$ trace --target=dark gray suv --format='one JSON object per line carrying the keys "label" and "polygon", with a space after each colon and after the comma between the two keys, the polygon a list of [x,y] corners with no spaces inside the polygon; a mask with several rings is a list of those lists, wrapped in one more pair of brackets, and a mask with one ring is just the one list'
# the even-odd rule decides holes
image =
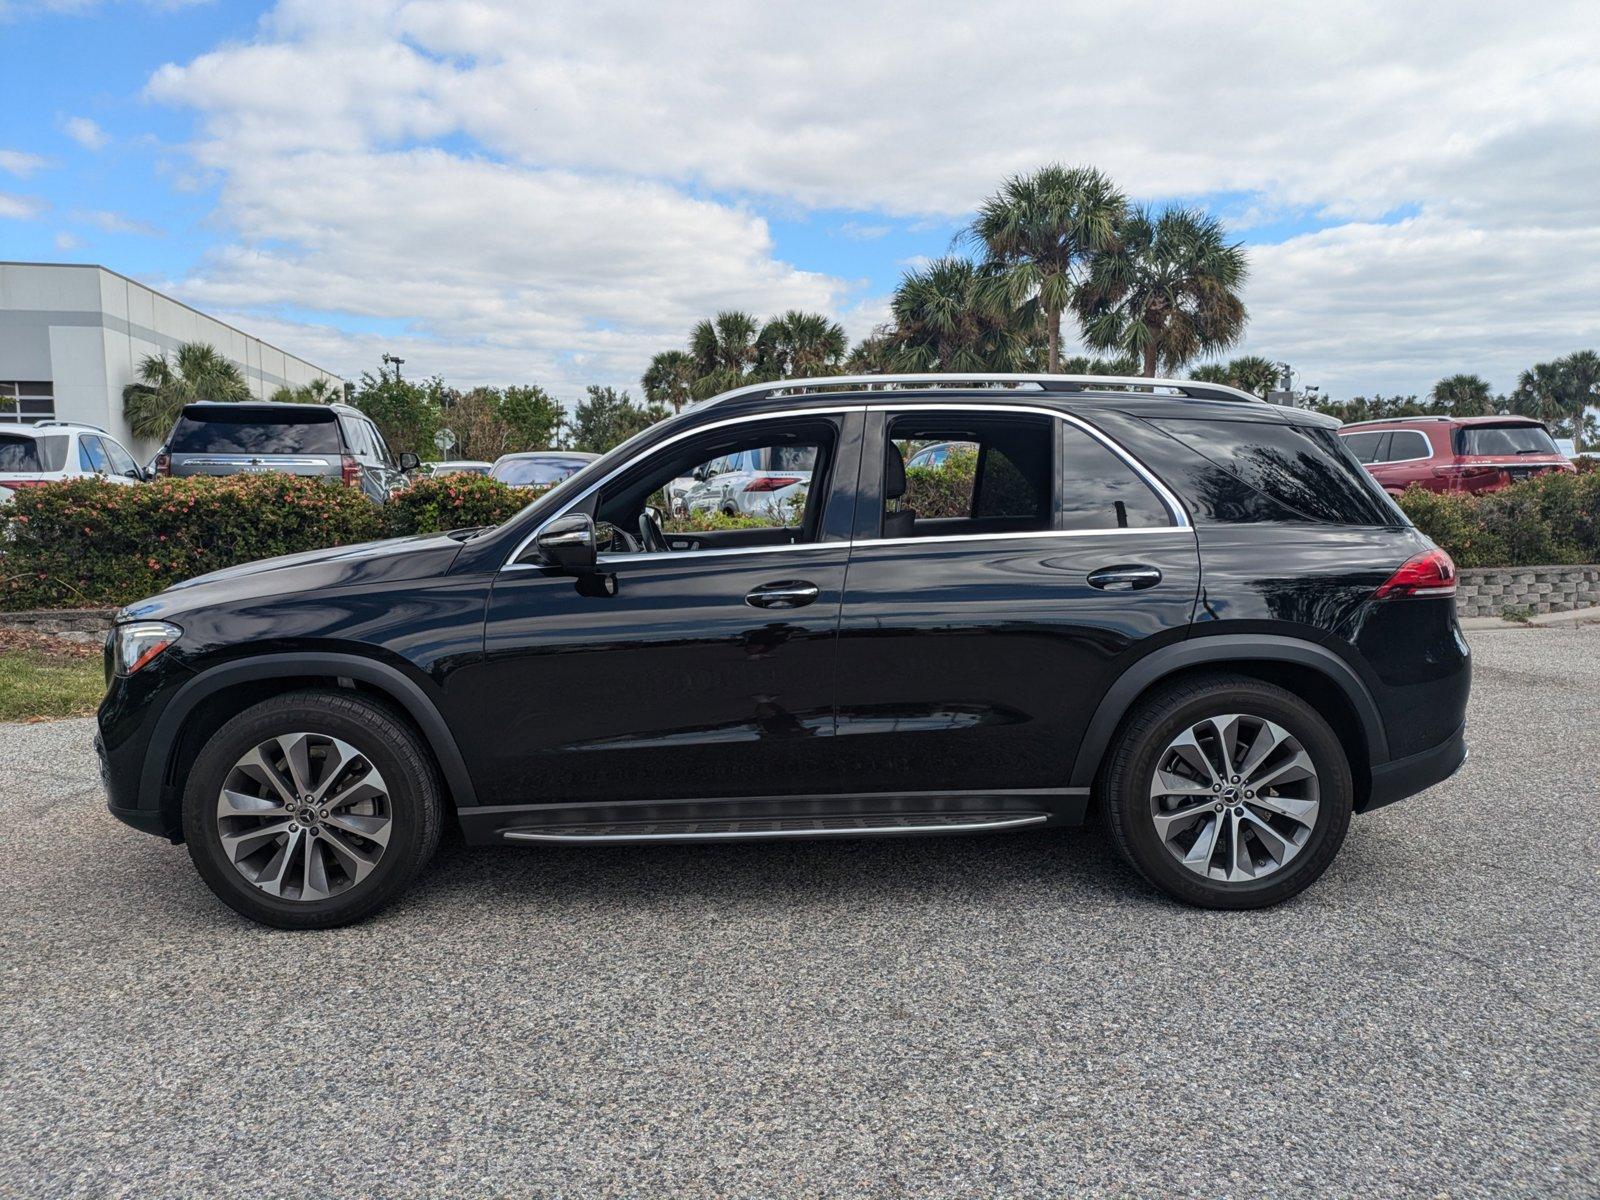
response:
{"label": "dark gray suv", "polygon": [[404,481],[404,471],[417,467],[415,454],[392,455],[376,425],[361,411],[351,406],[260,402],[202,402],[186,405],[167,441],[153,462],[156,474],[179,476],[274,472],[320,477],[359,487],[374,501],[381,502]]}

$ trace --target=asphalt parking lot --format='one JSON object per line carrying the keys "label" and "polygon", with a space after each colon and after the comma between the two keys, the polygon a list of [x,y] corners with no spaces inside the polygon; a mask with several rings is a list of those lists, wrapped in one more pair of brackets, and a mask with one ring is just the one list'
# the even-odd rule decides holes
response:
{"label": "asphalt parking lot", "polygon": [[1275,911],[1221,915],[1177,908],[1139,885],[1096,830],[967,839],[591,850],[446,850],[409,900],[357,929],[286,935],[248,925],[212,899],[179,849],[121,828],[103,810],[85,721],[0,727],[0,1195],[31,1196],[1112,1196],[1593,1197],[1600,1193],[1600,627],[1477,632],[1470,762],[1456,778],[1424,796],[1357,821],[1339,859],[1316,889]]}

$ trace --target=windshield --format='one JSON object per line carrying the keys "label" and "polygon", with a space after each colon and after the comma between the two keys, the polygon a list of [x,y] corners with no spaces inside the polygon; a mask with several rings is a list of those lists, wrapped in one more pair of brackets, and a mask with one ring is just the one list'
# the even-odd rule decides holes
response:
{"label": "windshield", "polygon": [[59,471],[64,467],[69,438],[65,435],[34,437],[25,435],[0,433],[0,473],[30,473]]}
{"label": "windshield", "polygon": [[512,486],[529,486],[544,487],[560,482],[576,473],[589,463],[587,459],[548,457],[544,458],[519,458],[502,460],[493,467],[490,476]]}
{"label": "windshield", "polygon": [[220,405],[215,408],[192,408],[185,410],[174,429],[169,445],[171,453],[308,454],[339,455],[342,451],[335,412],[306,404],[301,412]]}
{"label": "windshield", "polygon": [[1555,443],[1545,428],[1537,425],[1509,425],[1505,426],[1469,426],[1461,428],[1457,435],[1459,439],[1458,453],[1465,455],[1490,456],[1531,455],[1554,455],[1558,453]]}

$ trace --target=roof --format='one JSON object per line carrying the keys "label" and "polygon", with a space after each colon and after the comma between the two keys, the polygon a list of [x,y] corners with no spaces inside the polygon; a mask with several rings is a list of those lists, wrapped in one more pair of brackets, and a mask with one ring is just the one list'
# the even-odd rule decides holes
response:
{"label": "roof", "polygon": [[1519,415],[1503,415],[1456,417],[1440,414],[1426,414],[1410,416],[1372,419],[1362,421],[1345,423],[1342,429],[1383,429],[1414,426],[1420,423],[1444,423],[1452,426],[1513,425],[1531,425],[1543,427],[1543,423],[1535,418]]}

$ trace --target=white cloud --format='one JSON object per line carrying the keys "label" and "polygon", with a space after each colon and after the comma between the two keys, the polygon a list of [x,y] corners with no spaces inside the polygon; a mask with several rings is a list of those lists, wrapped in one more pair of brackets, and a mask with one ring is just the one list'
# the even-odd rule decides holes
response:
{"label": "white cloud", "polygon": [[83,241],[71,232],[59,232],[54,236],[53,243],[57,250],[67,252],[79,249],[84,245]]}
{"label": "white cloud", "polygon": [[86,149],[97,152],[110,142],[110,137],[96,122],[89,118],[80,116],[68,118],[63,124],[63,129],[72,140]]}
{"label": "white cloud", "polygon": [[[1592,64],[1600,7],[1583,0],[1515,6],[1472,0],[1443,9],[1366,0],[1354,3],[1042,5],[1016,0],[987,5],[754,5],[734,1],[529,6],[516,0],[280,0],[253,43],[230,45],[154,74],[149,93],[202,114],[199,166],[222,179],[222,215],[240,235],[180,287],[208,302],[306,307],[407,320],[442,343],[525,349],[530,361],[631,379],[663,336],[677,341],[687,320],[718,307],[830,306],[839,316],[868,304],[847,285],[776,261],[767,228],[729,195],[782,211],[832,207],[911,220],[961,215],[1007,174],[1051,160],[1096,163],[1140,198],[1227,194],[1243,228],[1314,212],[1335,228],[1256,250],[1248,300],[1256,316],[1249,340],[1320,378],[1366,390],[1419,387],[1468,356],[1518,364],[1561,336],[1593,342],[1595,303],[1600,74]],[[1017,37],[1027,40],[1027,71],[1018,72]]]}
{"label": "white cloud", "polygon": [[38,171],[51,167],[53,163],[45,157],[27,152],[12,150],[0,149],[0,170],[20,178],[27,178]]}
{"label": "white cloud", "polygon": [[105,232],[115,234],[127,234],[151,237],[160,236],[162,231],[153,225],[115,212],[100,210],[76,210],[70,214],[69,219],[77,223],[90,225]]}
{"label": "white cloud", "polygon": [[36,218],[49,208],[48,202],[36,197],[0,192],[0,218],[23,220]]}

